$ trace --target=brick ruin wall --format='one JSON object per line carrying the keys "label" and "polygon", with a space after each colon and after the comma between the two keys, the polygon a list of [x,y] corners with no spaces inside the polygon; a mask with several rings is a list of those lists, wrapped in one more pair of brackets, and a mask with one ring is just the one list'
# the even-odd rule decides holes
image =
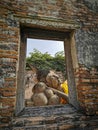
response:
{"label": "brick ruin wall", "polygon": [[98,2],[97,0],[93,0],[93,2],[90,0],[37,0],[39,1],[33,0],[20,0],[13,0],[15,1],[9,0],[0,0],[0,126],[2,126],[4,122],[5,126],[11,119],[14,115],[15,105],[16,100],[17,82],[17,72],[19,56],[20,31],[20,23],[23,24],[32,24],[32,19],[36,17],[46,17],[47,19],[50,17],[57,19],[56,18],[67,20],[67,21],[74,20],[80,24],[80,27],[76,32],[75,36],[77,53],[78,57],[79,69],[78,67],[75,71],[75,76],[77,88],[77,90],[79,102],[81,106],[86,113],[90,115],[93,114],[98,114],[98,50],[98,15]]}

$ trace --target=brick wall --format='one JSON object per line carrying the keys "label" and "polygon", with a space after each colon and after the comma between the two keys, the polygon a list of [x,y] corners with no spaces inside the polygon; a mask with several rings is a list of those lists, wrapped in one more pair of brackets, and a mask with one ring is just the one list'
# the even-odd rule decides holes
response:
{"label": "brick wall", "polygon": [[[7,7],[3,8],[0,3],[0,126],[6,126],[11,119],[14,113],[15,106],[16,94],[16,71],[17,65],[18,53],[19,35],[19,27],[16,23],[13,18],[13,14],[12,13]],[[2,0],[1,2],[3,2]]]}
{"label": "brick wall", "polygon": [[80,105],[84,112],[86,112],[86,114],[91,115],[96,115],[94,114],[98,115],[98,70],[95,68],[89,69],[84,66],[85,65],[80,65],[80,66],[77,70],[76,68],[75,75],[76,82],[78,93],[77,92],[78,96],[78,99],[80,103]]}
{"label": "brick wall", "polygon": [[[16,81],[17,77],[18,59],[19,54],[20,32],[20,23],[23,24],[31,26],[33,25],[34,27],[33,19],[43,17],[48,20],[49,19],[62,19],[68,22],[69,20],[69,22],[73,20],[79,24],[80,24],[80,28],[76,31],[76,37],[75,35],[78,60],[79,63],[91,68],[94,67],[98,66],[98,58],[97,60],[98,54],[98,43],[97,45],[98,39],[98,18],[97,9],[98,1],[94,0],[93,3],[91,1],[85,0],[41,0],[43,1],[39,0],[38,1],[34,0],[21,0],[13,0],[15,1],[7,0],[0,0],[0,120],[0,124],[1,126],[6,124],[10,121],[14,114],[16,99],[17,82]],[[97,82],[98,77],[97,72],[92,73],[92,71],[87,69],[87,68],[82,67],[84,68],[79,67],[75,73],[76,77],[79,102],[80,104],[88,114],[98,114],[98,95],[97,97],[98,91],[98,80]],[[91,111],[94,110],[95,112]],[[37,22],[39,25],[38,21]]]}

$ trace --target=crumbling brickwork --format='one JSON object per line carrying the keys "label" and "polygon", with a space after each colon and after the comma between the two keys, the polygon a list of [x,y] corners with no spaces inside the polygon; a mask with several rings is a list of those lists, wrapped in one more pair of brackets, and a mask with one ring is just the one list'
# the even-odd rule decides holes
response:
{"label": "crumbling brickwork", "polygon": [[[0,0],[0,126],[7,125],[11,119],[14,115],[16,102],[17,90],[17,77],[19,56],[20,38],[20,25],[25,25],[30,27],[34,27],[36,24],[38,28],[42,24],[47,28],[44,23],[41,23],[39,19],[42,18],[47,20],[51,19],[51,21],[56,20],[54,21],[59,20],[67,22],[67,24],[70,23],[74,26],[75,21],[80,27],[80,28],[76,30],[75,38],[76,42],[76,46],[78,59],[78,63],[80,64],[84,64],[85,67],[78,66],[80,67],[75,70],[75,76],[77,88],[77,93],[80,105],[89,115],[92,114],[98,114],[98,74],[98,43],[98,13],[97,15],[98,9],[98,2],[97,0],[93,0],[93,2],[90,0],[32,0],[13,0],[15,1],[9,0]],[[91,68],[97,68],[97,69],[93,69]],[[36,19],[35,21],[33,20]]]}
{"label": "crumbling brickwork", "polygon": [[83,65],[82,65],[78,68],[80,69],[77,69],[75,73],[76,79],[77,88],[78,92],[78,98],[80,102],[80,105],[82,108],[86,113],[87,114],[94,115],[94,114],[98,115],[98,104],[97,106],[98,102],[98,72],[95,68],[89,69],[87,68]]}

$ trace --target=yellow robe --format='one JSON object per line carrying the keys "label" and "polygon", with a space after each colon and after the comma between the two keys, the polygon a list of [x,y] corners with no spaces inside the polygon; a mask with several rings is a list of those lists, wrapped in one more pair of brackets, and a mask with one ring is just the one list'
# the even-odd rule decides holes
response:
{"label": "yellow robe", "polygon": [[[67,81],[64,81],[63,85],[62,83],[61,86],[62,90],[63,88],[64,93],[68,95],[68,86]],[[65,99],[61,98],[61,103],[64,104],[66,103]]]}
{"label": "yellow robe", "polygon": [[65,80],[63,84],[61,84],[62,90],[63,88],[64,93],[68,95],[68,86],[66,81]]}

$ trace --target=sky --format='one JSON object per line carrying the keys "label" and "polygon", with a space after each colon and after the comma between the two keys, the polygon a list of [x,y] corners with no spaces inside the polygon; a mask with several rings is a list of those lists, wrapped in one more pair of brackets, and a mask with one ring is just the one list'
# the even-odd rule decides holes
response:
{"label": "sky", "polygon": [[26,56],[28,57],[30,52],[33,52],[33,49],[36,48],[38,50],[42,53],[43,53],[47,52],[53,56],[54,56],[55,53],[60,51],[64,51],[64,46],[62,41],[58,41],[46,40],[30,39],[28,37],[27,42],[27,49]]}

